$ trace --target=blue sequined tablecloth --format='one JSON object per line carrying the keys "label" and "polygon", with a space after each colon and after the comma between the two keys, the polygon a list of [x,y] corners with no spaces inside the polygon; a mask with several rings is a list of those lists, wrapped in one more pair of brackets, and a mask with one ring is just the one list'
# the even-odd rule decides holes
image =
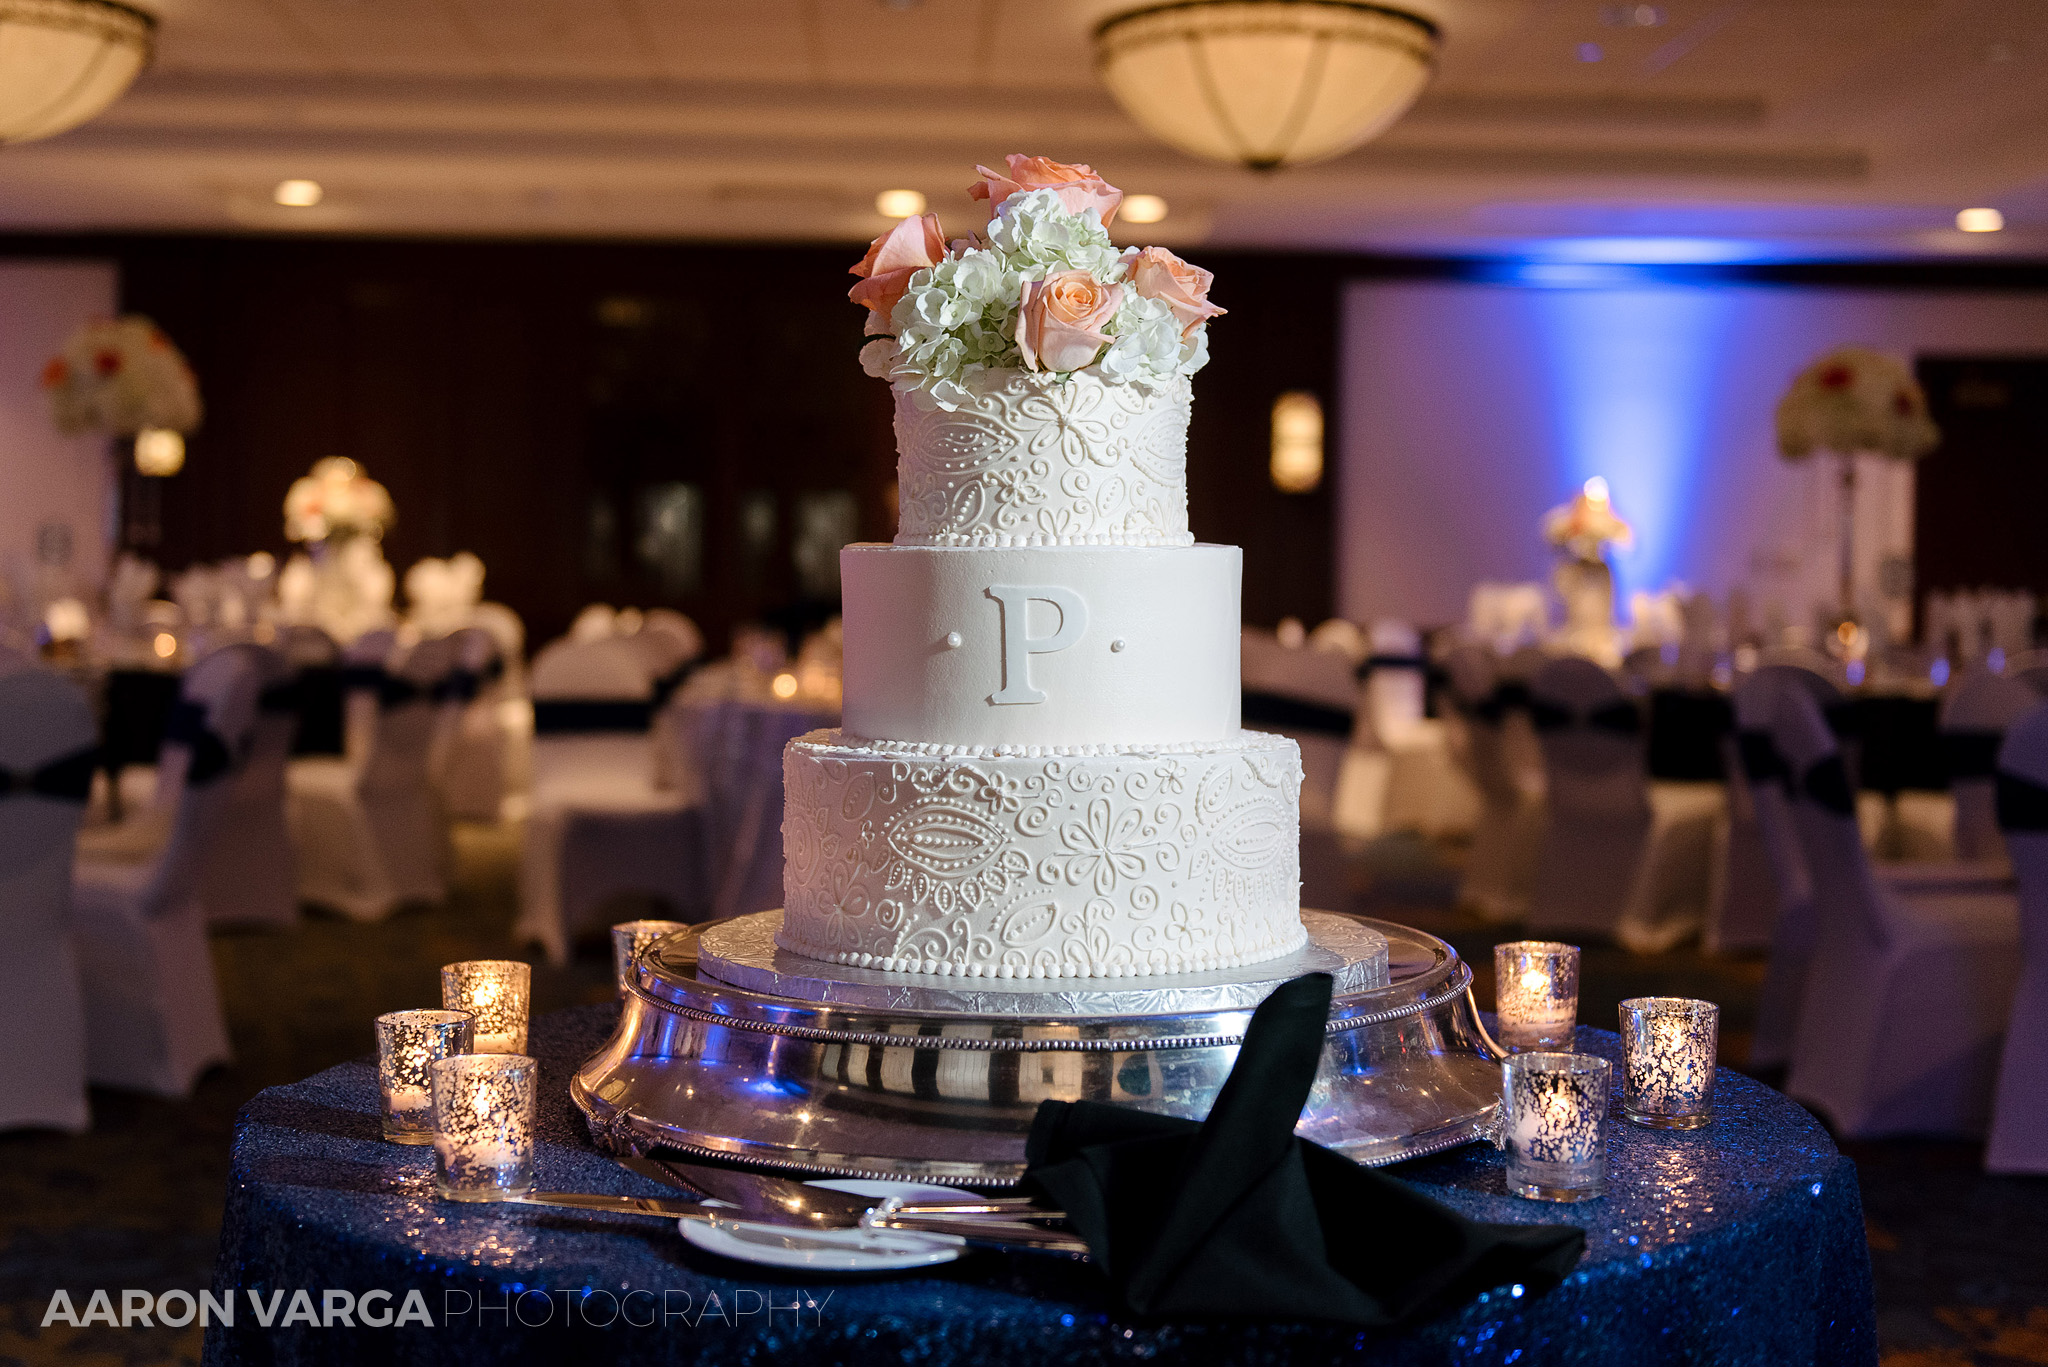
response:
{"label": "blue sequined tablecloth", "polygon": [[[1084,1260],[983,1252],[931,1271],[873,1279],[796,1275],[727,1261],[686,1246],[669,1221],[513,1206],[456,1206],[433,1197],[430,1150],[381,1140],[374,1065],[366,1058],[257,1095],[239,1115],[214,1293],[233,1293],[234,1324],[207,1329],[207,1364],[395,1362],[485,1364],[593,1359],[634,1363],[973,1364],[1217,1363],[1556,1364],[1875,1364],[1871,1276],[1855,1170],[1806,1112],[1739,1074],[1721,1073],[1715,1123],[1686,1134],[1611,1124],[1609,1195],[1574,1207],[1533,1203],[1505,1195],[1501,1155],[1474,1145],[1391,1170],[1462,1212],[1485,1221],[1578,1223],[1589,1231],[1586,1256],[1565,1284],[1542,1298],[1505,1286],[1438,1320],[1394,1335],[1312,1323],[1149,1324],[1118,1315]],[[595,1151],[566,1092],[571,1071],[609,1036],[617,1009],[594,1005],[536,1020],[531,1045],[543,1068],[538,1175],[543,1188],[665,1195]],[[404,1326],[305,1320],[380,1290],[368,1313]],[[1579,1048],[1618,1059],[1615,1035],[1582,1027]],[[1399,1239],[1399,1230],[1354,1229],[1341,1238]],[[273,1321],[259,1324],[251,1293]]]}

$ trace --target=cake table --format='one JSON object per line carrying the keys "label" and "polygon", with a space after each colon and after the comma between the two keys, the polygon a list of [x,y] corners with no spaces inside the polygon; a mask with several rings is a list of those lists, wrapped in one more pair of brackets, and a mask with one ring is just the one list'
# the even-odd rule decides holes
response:
{"label": "cake table", "polygon": [[[664,1221],[523,1207],[455,1206],[433,1198],[430,1153],[381,1140],[374,1061],[366,1058],[257,1095],[239,1115],[214,1291],[236,1293],[236,1324],[207,1331],[206,1363],[555,1362],[574,1350],[628,1363],[1047,1364],[1125,1362],[1308,1363],[1367,1353],[1375,1363],[1598,1364],[1874,1364],[1876,1359],[1871,1280],[1855,1171],[1803,1109],[1735,1073],[1718,1078],[1716,1122],[1690,1134],[1612,1125],[1610,1195],[1579,1206],[1542,1205],[1504,1195],[1501,1156],[1474,1144],[1389,1169],[1466,1214],[1491,1221],[1578,1223],[1588,1231],[1587,1255],[1562,1287],[1538,1299],[1504,1286],[1457,1312],[1398,1334],[1368,1334],[1317,1323],[1147,1324],[1118,1317],[1087,1264],[1057,1257],[979,1253],[931,1272],[867,1279],[792,1276],[696,1252]],[[647,1195],[660,1193],[597,1151],[567,1093],[571,1073],[614,1033],[618,1010],[608,1003],[537,1018],[531,1036],[543,1077],[537,1169],[543,1186]],[[324,1290],[421,1292],[433,1327],[261,1327],[249,1313],[247,1292],[308,1290],[316,1307]],[[1579,1048],[1618,1059],[1615,1035],[1582,1028]]]}

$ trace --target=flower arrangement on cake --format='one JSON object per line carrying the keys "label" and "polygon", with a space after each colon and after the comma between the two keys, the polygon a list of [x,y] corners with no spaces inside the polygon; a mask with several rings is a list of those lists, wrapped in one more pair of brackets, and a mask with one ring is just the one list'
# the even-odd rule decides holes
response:
{"label": "flower arrangement on cake", "polygon": [[68,435],[97,431],[129,436],[145,429],[163,429],[183,433],[197,429],[202,415],[198,385],[189,364],[169,338],[146,316],[130,315],[115,319],[98,319],[79,328],[45,367],[41,380],[51,399],[56,427]]}
{"label": "flower arrangement on cake", "polygon": [[284,505],[286,539],[295,542],[323,542],[333,538],[356,536],[379,538],[395,518],[394,507],[386,487],[368,477],[356,462],[344,457],[328,457],[316,462],[308,475],[297,479],[289,488]]}
{"label": "flower arrangement on cake", "polygon": [[1915,460],[1932,451],[1941,437],[1929,416],[1925,393],[1903,360],[1866,347],[1842,347],[1818,358],[1798,374],[1776,408],[1776,435],[1781,454],[1788,460],[1801,460],[1819,449],[1845,455],[1869,452],[1897,459]]}
{"label": "flower arrangement on cake", "polygon": [[1214,276],[1159,247],[1117,249],[1106,231],[1124,195],[1089,166],[1012,153],[1003,172],[980,167],[969,197],[989,202],[993,214],[983,234],[947,241],[936,213],[908,217],[874,241],[852,272],[861,278],[848,297],[869,310],[866,332],[879,336],[860,352],[864,369],[910,396],[920,409],[956,410],[1019,369],[1060,378],[1083,372],[1111,384],[1157,385],[1194,374],[1208,361],[1206,322],[1225,312],[1207,299]]}

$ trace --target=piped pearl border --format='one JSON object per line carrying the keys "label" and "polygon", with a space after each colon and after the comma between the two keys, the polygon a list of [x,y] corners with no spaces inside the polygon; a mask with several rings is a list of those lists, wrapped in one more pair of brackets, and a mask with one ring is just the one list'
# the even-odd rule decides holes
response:
{"label": "piped pearl border", "polygon": [[786,927],[775,936],[778,947],[808,958],[845,966],[886,972],[919,973],[942,977],[1010,979],[1104,979],[1147,978],[1222,970],[1253,965],[1296,952],[1308,943],[1306,927],[1297,921],[1294,939],[1262,950],[1228,955],[1170,955],[1163,966],[1064,962],[1052,968],[943,962],[808,947],[790,936]]}

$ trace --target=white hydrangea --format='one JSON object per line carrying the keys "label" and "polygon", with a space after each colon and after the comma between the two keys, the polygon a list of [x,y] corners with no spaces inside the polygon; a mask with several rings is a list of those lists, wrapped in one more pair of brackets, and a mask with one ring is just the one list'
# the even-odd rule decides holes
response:
{"label": "white hydrangea", "polygon": [[[982,245],[957,245],[957,254],[915,273],[889,317],[896,336],[868,342],[859,355],[865,371],[910,394],[919,407],[954,409],[969,401],[990,372],[1021,367],[1022,357],[1015,340],[1018,307],[1024,284],[1063,270],[1085,270],[1105,284],[1123,283],[1129,270],[1092,208],[1077,215],[1066,210],[1055,191],[1021,191],[1000,204]],[[1109,383],[1159,383],[1198,371],[1208,359],[1206,328],[1184,342],[1178,322],[1165,302],[1141,298],[1127,289],[1123,303],[1105,330],[1114,340],[1087,369]]]}
{"label": "white hydrangea", "polygon": [[1106,284],[1120,277],[1123,271],[1120,255],[1092,207],[1077,215],[1067,210],[1054,190],[1017,192],[1002,203],[988,227],[988,245],[1012,268],[1021,272],[1023,278],[1036,279],[1061,270],[1084,269]]}

